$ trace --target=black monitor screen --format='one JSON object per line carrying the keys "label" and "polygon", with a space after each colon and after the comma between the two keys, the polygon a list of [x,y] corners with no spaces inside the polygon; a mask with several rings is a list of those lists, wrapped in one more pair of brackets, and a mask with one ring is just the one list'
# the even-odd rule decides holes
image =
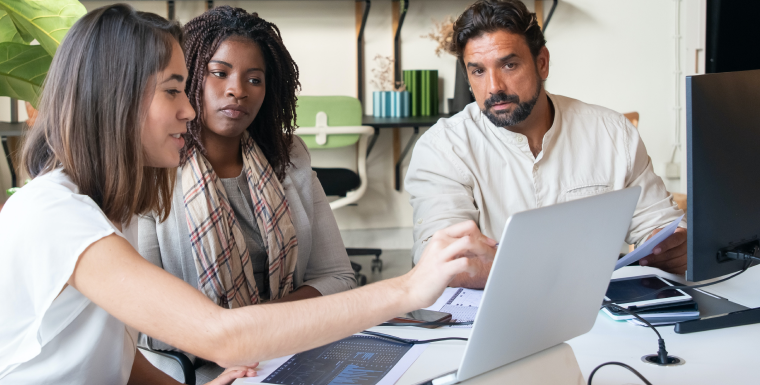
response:
{"label": "black monitor screen", "polygon": [[690,281],[699,281],[724,275],[740,270],[744,262],[731,260],[723,261],[718,258],[719,249],[756,239],[760,233],[760,70],[747,71],[688,76],[686,80],[687,115],[687,181],[688,265],[686,278]]}

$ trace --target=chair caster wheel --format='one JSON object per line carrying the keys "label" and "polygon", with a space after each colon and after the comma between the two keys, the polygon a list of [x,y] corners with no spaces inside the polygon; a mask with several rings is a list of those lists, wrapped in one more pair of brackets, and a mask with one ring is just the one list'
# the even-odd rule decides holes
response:
{"label": "chair caster wheel", "polygon": [[367,277],[364,275],[360,275],[358,279],[358,286],[365,286],[367,283]]}
{"label": "chair caster wheel", "polygon": [[382,272],[383,266],[383,261],[378,259],[374,260],[372,260],[372,264],[371,268],[373,272],[374,272],[376,268],[378,272]]}

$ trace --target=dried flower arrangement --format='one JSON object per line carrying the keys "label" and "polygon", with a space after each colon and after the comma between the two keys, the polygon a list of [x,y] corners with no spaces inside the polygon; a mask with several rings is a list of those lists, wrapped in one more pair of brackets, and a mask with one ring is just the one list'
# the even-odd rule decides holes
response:
{"label": "dried flower arrangement", "polygon": [[372,73],[374,78],[370,83],[380,91],[405,91],[406,87],[402,81],[396,82],[394,80],[394,62],[396,61],[389,56],[383,56],[378,54],[374,59],[377,64],[377,68],[372,69]]}
{"label": "dried flower arrangement", "polygon": [[448,18],[438,23],[435,19],[431,19],[434,25],[433,31],[425,35],[421,35],[422,38],[428,38],[438,43],[438,45],[435,50],[435,54],[440,57],[442,53],[447,53],[455,56],[455,54],[452,48],[454,30],[453,32],[453,27],[455,20],[450,15]]}

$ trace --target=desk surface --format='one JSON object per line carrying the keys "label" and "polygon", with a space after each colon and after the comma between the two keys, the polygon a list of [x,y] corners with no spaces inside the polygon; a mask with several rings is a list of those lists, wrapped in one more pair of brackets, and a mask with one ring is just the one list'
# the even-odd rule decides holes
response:
{"label": "desk surface", "polygon": [[[639,371],[653,384],[757,384],[758,380],[754,367],[760,356],[760,324],[682,335],[673,332],[673,326],[658,327],[658,331],[662,334],[669,352],[684,359],[686,364],[675,367],[659,367],[643,363],[641,359],[642,355],[657,353],[657,337],[650,329],[612,320],[600,312],[591,331],[567,342],[573,350],[584,379],[588,378],[591,371],[599,364],[610,361],[619,361],[627,364]],[[454,370],[458,367],[466,342],[446,341],[432,344],[399,380],[398,385],[414,384],[439,374]],[[709,291],[749,307],[760,307],[760,267],[753,267],[737,278],[711,287]],[[395,328],[383,327],[374,330],[407,338],[427,339],[448,336],[468,337],[471,329],[447,329]],[[642,382],[632,374],[621,367],[609,366],[600,370],[594,377],[593,385],[616,385]],[[679,281],[683,279],[649,267],[627,267],[615,272],[614,278],[647,274],[656,274]],[[464,384],[488,383],[479,376]],[[557,319],[557,326],[561,328],[562,320]]]}
{"label": "desk surface", "polygon": [[451,117],[451,115],[421,116],[400,118],[401,117],[380,117],[368,116],[364,115],[362,119],[362,125],[371,126],[377,128],[411,127],[428,127],[433,125],[438,122],[439,119]]}

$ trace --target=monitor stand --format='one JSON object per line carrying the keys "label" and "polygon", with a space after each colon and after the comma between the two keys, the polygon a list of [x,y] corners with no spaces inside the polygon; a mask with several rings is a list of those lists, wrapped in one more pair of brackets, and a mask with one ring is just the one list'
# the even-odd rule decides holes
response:
{"label": "monitor stand", "polygon": [[726,328],[760,323],[760,308],[754,308],[712,317],[676,323],[674,330],[677,333],[682,334]]}
{"label": "monitor stand", "polygon": [[[676,323],[674,330],[677,333],[682,334],[698,332],[752,324],[756,323],[760,323],[760,308],[753,309],[737,304],[726,299],[712,294],[707,294],[697,289],[681,289],[691,295],[698,304],[700,312],[700,319]],[[678,283],[670,281],[675,284],[679,284]]]}

